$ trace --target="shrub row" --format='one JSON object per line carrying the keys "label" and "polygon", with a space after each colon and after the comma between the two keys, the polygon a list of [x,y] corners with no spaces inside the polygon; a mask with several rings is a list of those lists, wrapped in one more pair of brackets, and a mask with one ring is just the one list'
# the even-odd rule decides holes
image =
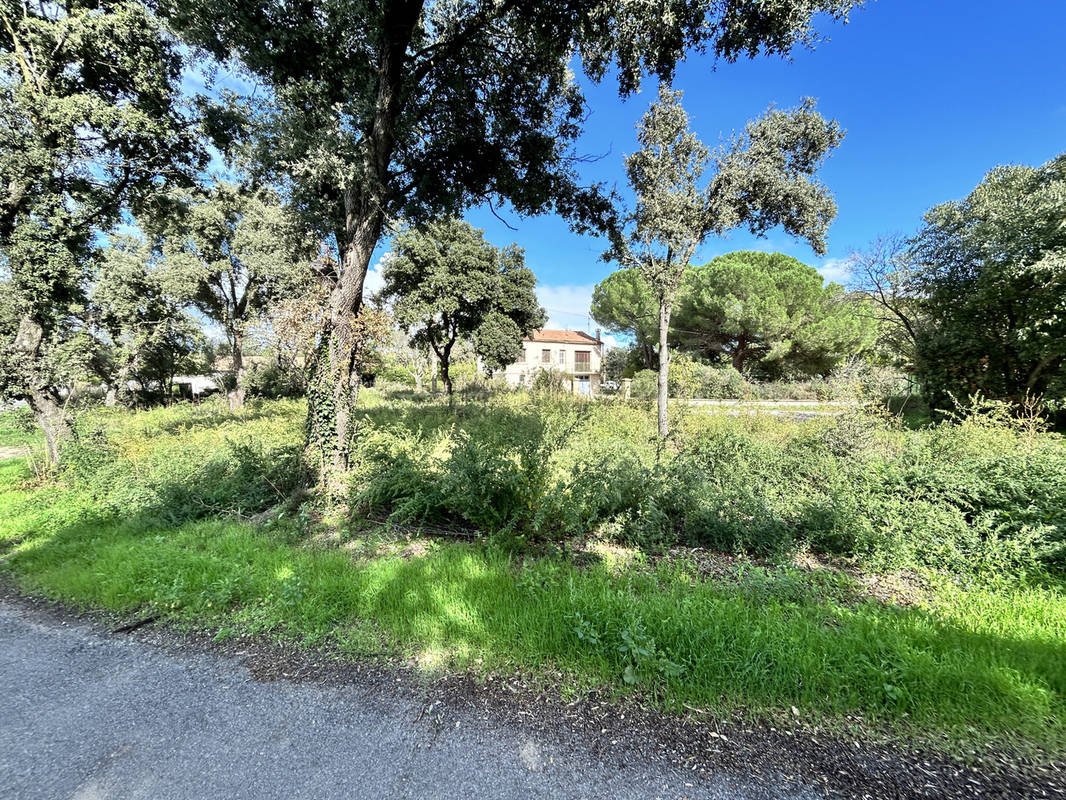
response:
{"label": "shrub row", "polygon": [[852,558],[883,570],[917,565],[961,571],[1015,571],[1044,567],[1062,569],[1066,545],[1066,447],[1058,435],[1023,430],[1003,417],[977,411],[957,421],[917,431],[906,430],[888,416],[855,410],[830,421],[791,422],[769,417],[689,416],[662,450],[648,434],[654,428],[646,410],[614,404],[578,404],[563,399],[511,398],[475,412],[429,419],[415,407],[380,421],[371,413],[364,418],[353,485],[354,508],[389,514],[394,521],[463,527],[488,533],[557,539],[593,533],[652,550],[681,544],[763,556],[787,556],[802,548]]}

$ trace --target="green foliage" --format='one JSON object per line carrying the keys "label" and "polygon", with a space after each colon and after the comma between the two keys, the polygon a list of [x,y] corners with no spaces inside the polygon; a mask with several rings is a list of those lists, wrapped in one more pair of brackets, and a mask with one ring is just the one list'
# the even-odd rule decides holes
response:
{"label": "green foliage", "polygon": [[546,316],[534,293],[535,275],[525,266],[523,251],[515,245],[499,250],[484,240],[483,232],[458,219],[446,218],[398,234],[393,245],[393,254],[383,268],[384,285],[380,297],[391,302],[394,318],[416,347],[431,346],[438,357],[447,392],[453,392],[449,371],[453,348],[461,341],[469,342],[489,372],[501,369],[520,358],[523,338],[545,323]]}
{"label": "green foliage", "polygon": [[[923,567],[961,572],[1018,572],[1066,568],[1066,444],[1057,436],[1013,428],[1001,416],[977,407],[960,421],[918,431],[903,430],[894,419],[854,409],[834,418],[788,423],[769,416],[699,414],[685,418],[673,438],[676,449],[661,452],[646,439],[647,409],[560,399],[547,405],[518,395],[501,395],[475,416],[420,418],[412,406],[410,422],[366,429],[355,482],[357,505],[394,514],[396,520],[558,538],[598,531],[608,538],[654,550],[682,544],[761,556],[784,557],[804,548],[884,569]],[[648,372],[648,396],[654,392],[654,373]]]}
{"label": "green foliage", "polygon": [[[622,548],[588,549],[580,566],[563,557],[517,557],[496,545],[417,540],[418,549],[376,530],[353,549],[301,543],[317,517],[312,506],[293,514],[284,505],[261,524],[241,524],[234,515],[275,503],[270,482],[285,476],[268,463],[298,441],[301,403],[253,403],[238,414],[215,402],[142,412],[94,410],[77,434],[82,450],[56,482],[33,480],[22,460],[0,461],[0,548],[3,568],[22,588],[74,603],[140,615],[150,608],[220,636],[267,634],[355,654],[396,653],[457,668],[505,674],[518,669],[560,684],[624,692],[637,686],[646,702],[776,717],[795,705],[811,724],[843,724],[859,715],[867,728],[987,746],[1039,747],[1052,758],[1066,749],[1066,685],[1061,667],[1066,599],[1060,582],[1041,574],[1034,580],[967,573],[958,579],[927,572],[901,602],[870,597],[874,575],[735,559],[646,558]],[[919,525],[934,505],[945,516],[955,503],[965,507],[955,526],[998,507],[1053,520],[1063,506],[1063,441],[987,403],[948,425],[912,432],[862,414],[830,423],[784,423],[774,418],[686,417],[675,434],[686,445],[665,465],[671,477],[658,480],[646,410],[618,404],[531,405],[521,394],[501,395],[488,406],[405,401],[384,404],[370,391],[361,413],[379,447],[410,458],[414,475],[452,461],[453,438],[491,438],[491,459],[522,458],[516,424],[547,454],[548,490],[530,479],[516,490],[547,508],[562,496],[574,530],[605,529],[628,511],[627,536],[651,532],[635,523],[666,517],[679,529],[728,539],[732,529],[794,535],[797,517],[811,530],[830,487],[846,506],[855,475],[895,464],[898,505],[925,504],[926,511],[894,510]],[[202,494],[173,493],[170,523],[153,488],[168,482],[186,486]],[[815,503],[805,514],[777,524],[785,509]],[[460,453],[449,470],[480,469]],[[513,476],[488,474],[497,487],[515,486]],[[488,515],[471,497],[460,510]],[[234,475],[225,492],[208,484]],[[482,502],[500,499],[482,489]],[[957,479],[942,492],[946,473]]]}
{"label": "green foliage", "polygon": [[132,238],[115,236],[102,254],[101,267],[90,296],[94,319],[101,332],[91,366],[96,377],[122,397],[128,393],[127,383],[131,380],[141,384],[141,399],[152,395],[167,401],[167,390],[173,377],[179,374],[195,374],[205,371],[208,366],[198,357],[204,350],[205,340],[198,327],[166,290],[165,281],[146,244]]}
{"label": "green foliage", "polygon": [[[657,305],[659,353],[658,431],[661,439],[668,435],[667,397],[669,369],[668,335],[673,308],[681,282],[698,247],[712,234],[720,236],[743,226],[758,236],[779,225],[791,235],[803,237],[817,253],[824,253],[826,232],[837,211],[831,195],[814,176],[826,157],[844,138],[838,123],[823,119],[809,98],[796,108],[784,111],[771,108],[746,126],[745,132],[713,155],[689,128],[689,119],[681,104],[681,94],[662,83],[658,97],[637,127],[641,149],[626,157],[626,173],[637,200],[632,212],[620,213],[622,228],[611,235],[611,248],[604,256],[628,268],[638,269]],[[714,168],[710,179],[704,182],[702,176],[709,166]]]}
{"label": "green foliage", "polygon": [[536,370],[530,388],[533,395],[549,395],[556,396],[561,395],[569,391],[568,380],[565,374],[553,368]]}
{"label": "green foliage", "polygon": [[1062,223],[1066,207],[1066,154],[1039,167],[1007,166],[994,168],[965,200],[937,205],[926,214],[925,223],[912,246],[920,266],[909,287],[920,296],[925,324],[917,331],[915,365],[930,401],[941,408],[952,406],[951,397],[963,398],[975,393],[1020,402],[1030,395],[1066,402],[1066,228]]}
{"label": "green foliage", "polygon": [[657,392],[658,373],[654,370],[649,370],[645,369],[635,373],[630,388],[631,397],[642,400],[651,400],[656,398]]}
{"label": "green foliage", "polygon": [[655,352],[658,336],[658,311],[657,302],[640,271],[636,269],[623,269],[612,273],[594,287],[590,309],[593,319],[609,332],[633,338],[635,346],[643,360],[643,367],[650,369],[657,367]]}
{"label": "green foliage", "polygon": [[[188,303],[222,328],[229,346],[239,391],[245,382],[243,359],[244,340],[251,325],[262,318],[277,302],[299,298],[308,292],[312,278],[310,260],[315,247],[311,237],[296,230],[292,218],[275,194],[263,189],[253,191],[218,181],[213,187],[179,197],[180,211],[162,225],[164,261],[160,277],[172,295]],[[238,404],[244,399],[239,396],[235,400]]]}
{"label": "green foliage", "polygon": [[827,374],[849,356],[859,356],[874,343],[877,324],[861,302],[845,295],[842,287],[832,283],[824,287],[822,278],[815,269],[783,254],[748,251],[726,254],[687,272],[673,323],[678,346],[711,358],[722,358],[742,373],[754,369],[767,376]]}
{"label": "green foliage", "polygon": [[92,499],[100,516],[124,519],[158,519],[170,523],[219,515],[250,515],[286,501],[306,480],[297,430],[291,429],[291,413],[296,407],[280,405],[268,410],[252,407],[248,416],[226,414],[220,400],[211,400],[199,406],[179,406],[140,414],[135,428],[127,427],[126,411],[100,409],[80,414],[63,452],[63,479],[73,488]]}
{"label": "green foliage", "polygon": [[267,364],[253,363],[247,372],[244,385],[249,396],[268,399],[295,398],[303,396],[306,391],[306,381],[303,371],[297,368],[272,362]]}
{"label": "green foliage", "polygon": [[36,438],[37,426],[31,409],[25,406],[0,411],[0,446],[16,446],[34,442]]}
{"label": "green foliage", "polygon": [[205,162],[203,150],[195,138],[195,127],[179,110],[176,103],[180,64],[175,45],[143,3],[121,1],[6,4],[0,40],[0,181],[6,188],[0,203],[0,244],[7,278],[0,282],[0,398],[19,398],[29,401],[45,431],[48,459],[57,459],[59,442],[70,428],[56,388],[84,377],[93,345],[85,317],[86,295],[97,259],[100,236],[121,220],[124,212],[141,213],[151,208],[165,184],[186,179]]}

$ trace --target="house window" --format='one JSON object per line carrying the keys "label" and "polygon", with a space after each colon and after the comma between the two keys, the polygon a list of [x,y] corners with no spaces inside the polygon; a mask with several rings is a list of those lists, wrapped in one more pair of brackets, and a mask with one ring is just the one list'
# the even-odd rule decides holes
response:
{"label": "house window", "polygon": [[582,371],[586,372],[590,371],[591,355],[591,351],[575,351],[575,371]]}
{"label": "house window", "polygon": [[525,363],[526,359],[526,352],[524,348],[522,348],[518,359],[518,363]]}
{"label": "house window", "polygon": [[559,358],[558,361],[559,365],[565,367],[566,361],[566,354],[565,350],[561,349],[558,354]]}
{"label": "house window", "polygon": [[542,349],[542,363],[550,364],[551,360],[551,349]]}

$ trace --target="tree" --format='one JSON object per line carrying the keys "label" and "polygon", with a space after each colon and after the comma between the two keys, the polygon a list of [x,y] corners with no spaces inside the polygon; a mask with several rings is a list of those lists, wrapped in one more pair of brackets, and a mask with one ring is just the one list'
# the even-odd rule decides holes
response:
{"label": "tree", "polygon": [[168,401],[174,376],[199,367],[194,357],[202,348],[205,339],[200,330],[183,310],[177,300],[167,293],[159,266],[155,263],[148,245],[131,237],[113,237],[111,245],[103,251],[100,268],[90,296],[90,314],[100,335],[94,346],[96,371],[107,387],[106,404],[113,405],[126,390],[129,381],[136,381],[146,393],[156,386],[164,403]]}
{"label": "tree", "polygon": [[395,330],[389,342],[388,349],[388,355],[393,359],[397,366],[409,375],[414,383],[415,390],[418,394],[423,391],[424,381],[429,375],[434,365],[430,355],[430,348],[425,345],[417,345],[411,341],[409,336],[400,331]]}
{"label": "tree", "polygon": [[625,269],[614,272],[594,287],[591,304],[591,316],[609,332],[632,337],[643,361],[643,368],[654,369],[658,365],[656,351],[658,312],[655,298],[639,270]]}
{"label": "tree", "polygon": [[932,404],[947,406],[953,393],[959,399],[976,392],[992,397],[1022,402],[1028,394],[1066,400],[1066,224],[1066,157],[1065,153],[1039,167],[1005,166],[995,167],[966,198],[932,207],[910,249],[918,266],[912,281],[926,322],[916,333],[916,371]]}
{"label": "tree", "polygon": [[458,341],[468,340],[485,366],[490,370],[501,369],[521,357],[523,338],[547,320],[534,292],[535,276],[524,264],[523,251],[514,244],[500,251],[483,239],[483,232],[458,219],[445,218],[420,227],[407,229],[395,237],[392,256],[383,267],[384,286],[380,297],[393,303],[394,318],[415,345],[429,345],[439,360],[441,375],[448,396],[453,390],[449,368],[453,349]]}
{"label": "tree", "polygon": [[604,225],[609,209],[598,193],[578,186],[573,148],[587,110],[572,68],[578,59],[589,78],[599,81],[614,66],[623,96],[634,92],[647,71],[669,80],[675,65],[691,48],[730,61],[762,52],[786,54],[797,44],[816,40],[811,19],[821,11],[843,20],[855,0],[798,0],[671,3],[668,12],[656,6],[600,0],[461,0],[457,2],[312,0],[296,6],[271,0],[244,0],[223,4],[208,0],[161,0],[160,9],[187,40],[223,60],[239,60],[270,93],[267,98],[257,97],[264,167],[286,177],[292,198],[321,232],[334,235],[339,266],[331,287],[326,324],[312,369],[308,411],[310,438],[334,473],[346,470],[358,384],[352,326],[363,301],[363,284],[371,258],[389,219],[426,220],[478,203],[508,203],[521,214],[554,210],[575,220]]}
{"label": "tree", "polygon": [[272,304],[305,294],[311,281],[310,259],[313,252],[312,241],[296,232],[279,200],[267,190],[250,191],[229,183],[217,183],[207,191],[188,197],[186,209],[172,220],[163,245],[166,262],[164,276],[169,290],[221,326],[230,348],[236,385],[229,395],[231,410],[244,404],[246,373],[243,355],[248,327],[263,317]]}
{"label": "tree", "polygon": [[809,375],[827,373],[849,355],[857,354],[871,345],[876,334],[876,322],[855,298],[849,298],[840,284],[823,285],[823,278],[814,268],[784,254],[744,251],[717,257],[704,266],[691,269],[685,276],[675,319],[675,338],[680,347],[714,358],[726,357],[739,372],[756,363],[763,373],[777,376],[788,373]]}
{"label": "tree", "polygon": [[619,347],[611,347],[606,350],[603,359],[603,364],[604,376],[606,380],[617,382],[621,381],[625,376],[626,371],[631,365],[633,350]]}
{"label": "tree", "polygon": [[[681,104],[681,94],[662,84],[657,99],[637,127],[641,149],[625,158],[627,176],[636,196],[636,208],[624,216],[627,235],[617,234],[606,256],[626,267],[638,269],[657,300],[659,338],[658,429],[661,439],[668,435],[669,348],[668,339],[673,304],[681,281],[697,248],[708,238],[743,226],[757,236],[780,224],[791,235],[804,237],[819,254],[825,251],[825,235],[837,209],[826,188],[812,178],[826,156],[844,136],[837,123],[822,119],[809,99],[796,109],[781,111],[772,108],[746,126],[746,130],[712,155],[688,127],[688,118]],[[714,174],[702,189],[699,185],[702,174],[713,162]]]}
{"label": "tree", "polygon": [[918,289],[915,284],[916,268],[910,242],[902,236],[888,236],[877,239],[865,250],[852,253],[848,263],[853,289],[863,295],[867,301],[865,308],[871,310],[878,327],[878,347],[887,359],[901,366],[912,367],[916,359],[916,345],[918,334],[924,323]]}
{"label": "tree", "polygon": [[124,210],[144,211],[168,181],[180,180],[204,163],[191,122],[180,114],[175,102],[181,62],[156,20],[139,3],[73,0],[8,2],[0,6],[0,131],[0,250],[4,259],[6,308],[0,339],[0,395],[28,402],[45,434],[47,462],[57,464],[60,444],[71,427],[57,388],[78,370],[71,343],[88,341],[80,327],[86,306],[86,288],[98,256],[98,236],[119,220]]}

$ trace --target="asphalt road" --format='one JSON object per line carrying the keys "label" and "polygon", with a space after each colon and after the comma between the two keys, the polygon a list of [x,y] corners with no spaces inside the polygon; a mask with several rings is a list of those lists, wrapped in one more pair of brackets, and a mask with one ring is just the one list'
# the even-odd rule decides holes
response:
{"label": "asphalt road", "polygon": [[0,798],[7,800],[38,798],[197,798],[508,798],[717,798],[735,800],[815,797],[794,784],[758,782],[739,774],[715,774],[703,779],[670,764],[597,755],[589,748],[540,729],[535,733],[498,724],[460,708],[425,715],[414,698],[376,689],[256,681],[238,661],[211,655],[171,652],[131,639],[102,635],[81,624],[60,623],[0,602]]}

